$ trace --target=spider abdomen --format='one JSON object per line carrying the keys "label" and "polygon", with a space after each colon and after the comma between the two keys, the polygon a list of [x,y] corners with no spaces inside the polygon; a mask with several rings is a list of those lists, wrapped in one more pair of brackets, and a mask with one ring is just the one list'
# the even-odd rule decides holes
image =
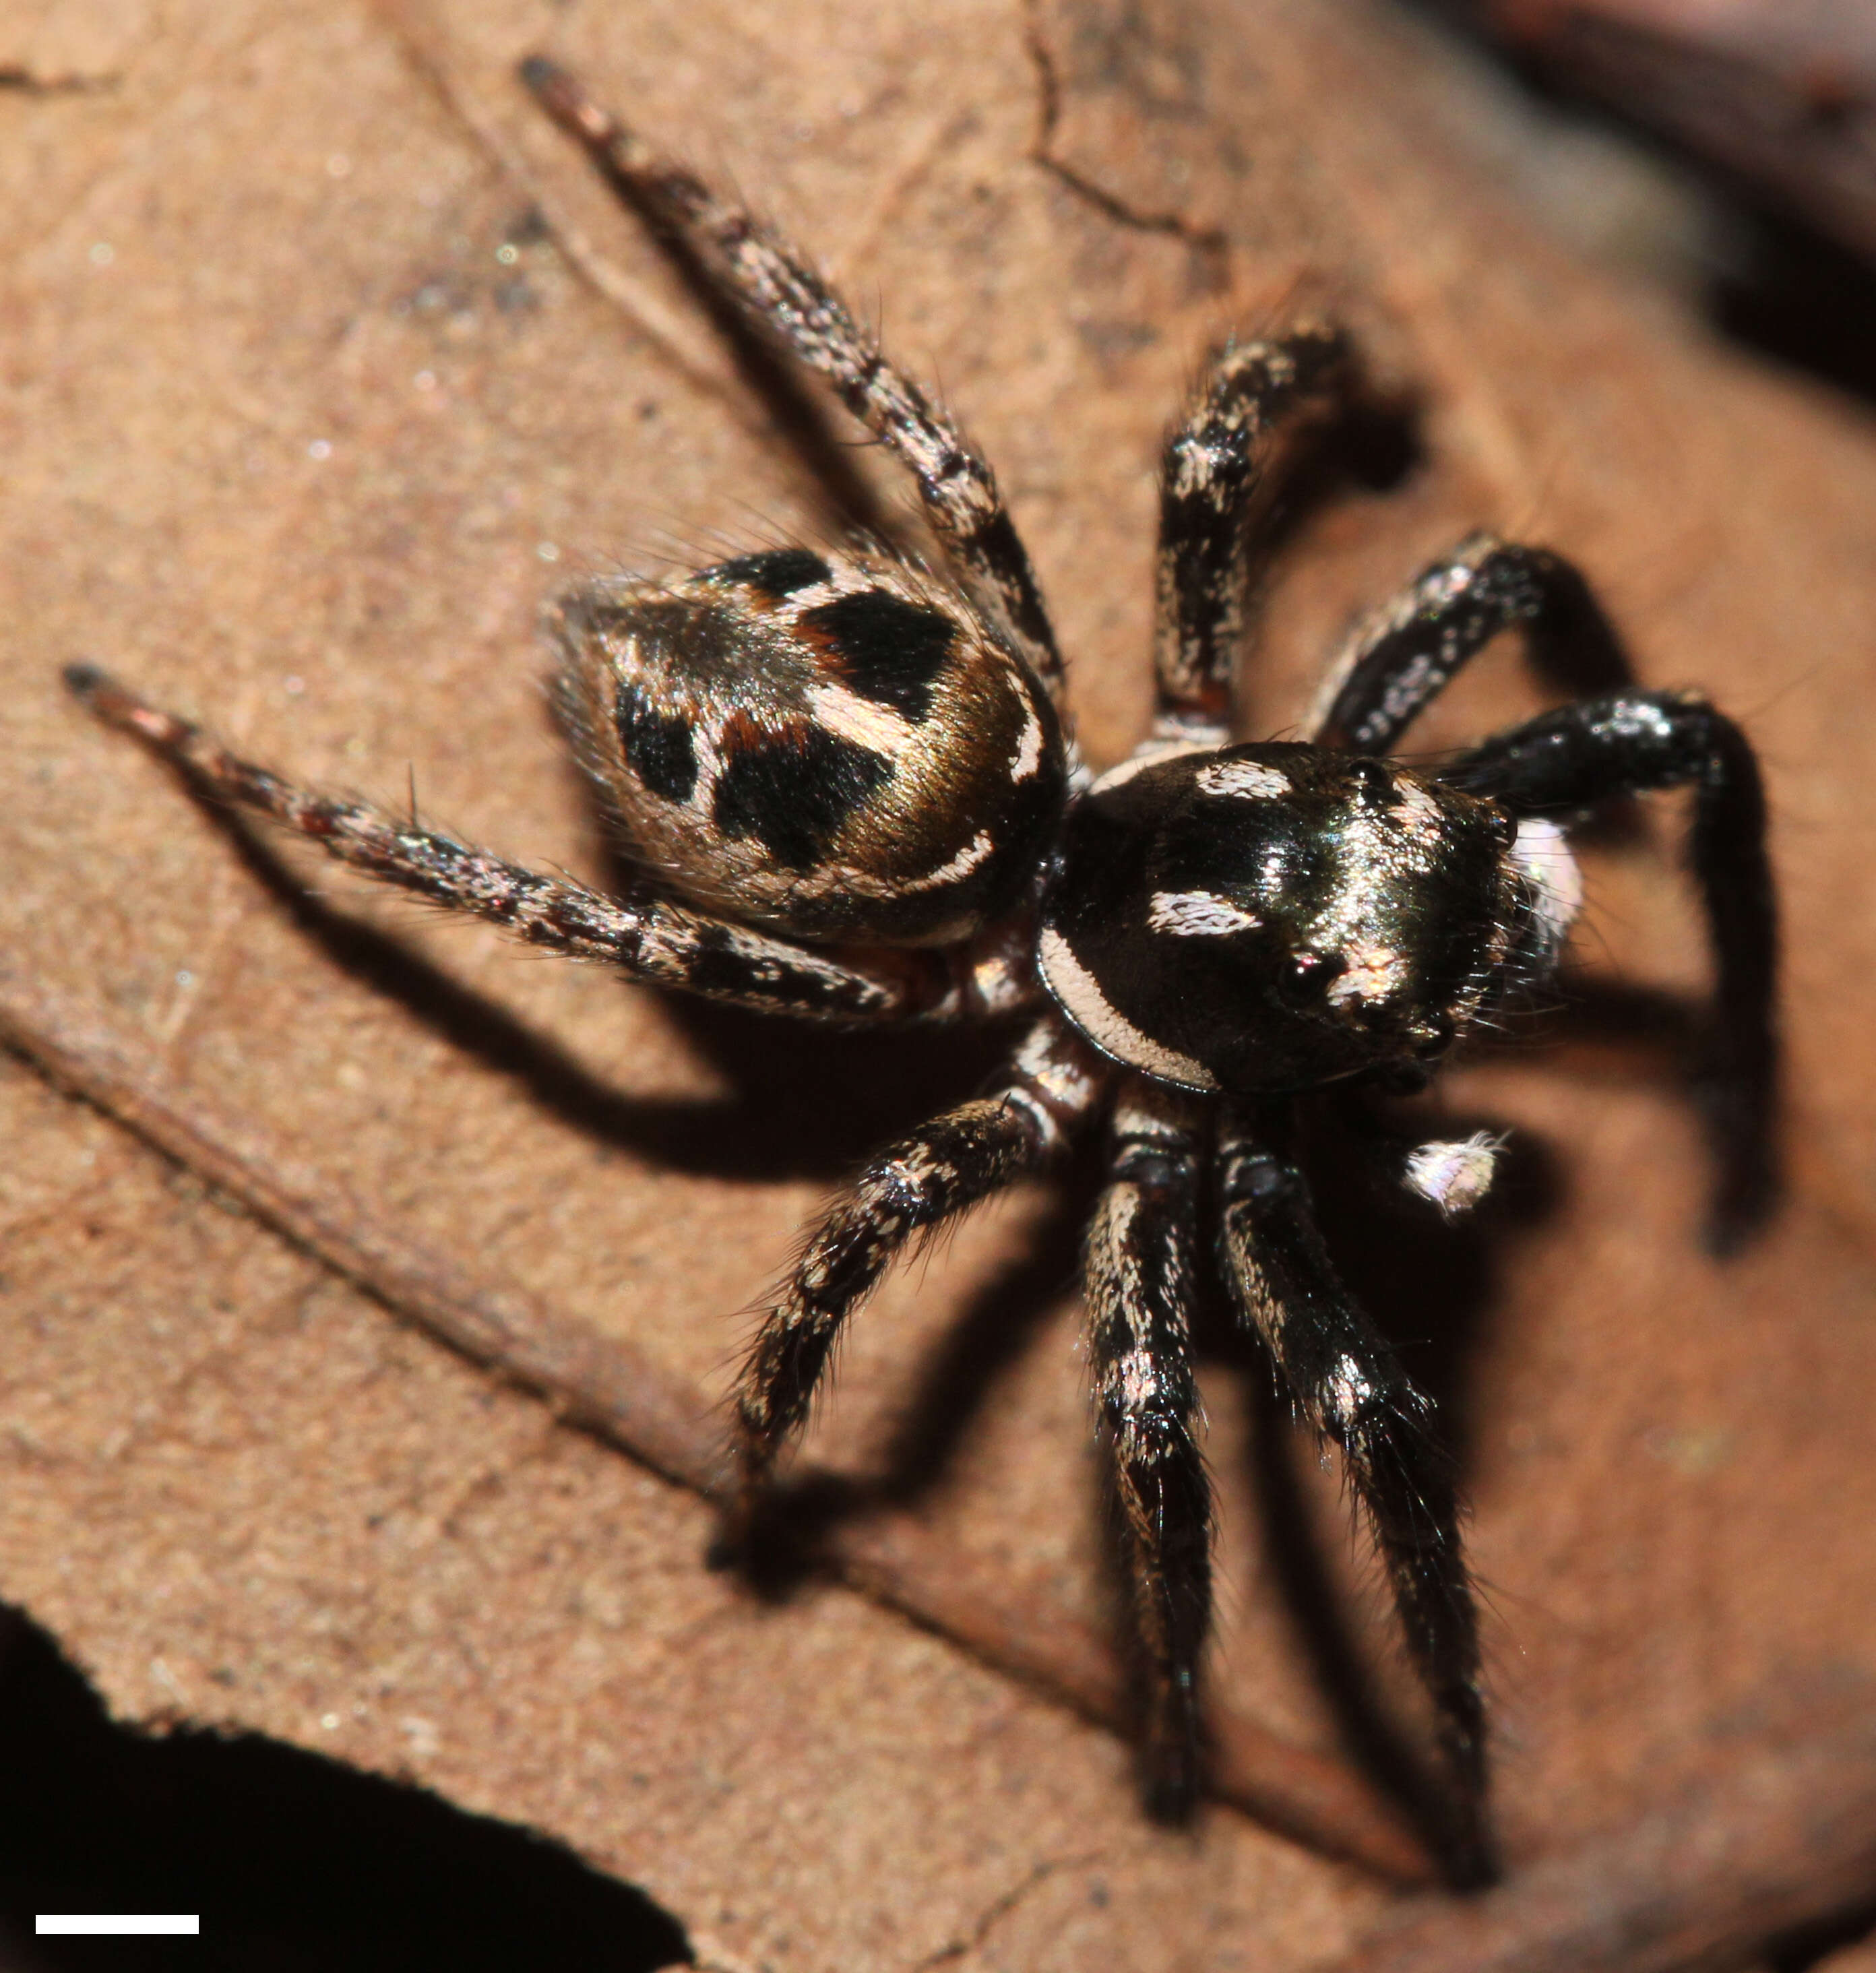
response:
{"label": "spider abdomen", "polygon": [[1128,764],[1097,784],[1070,820],[1060,874],[1047,899],[1039,956],[1044,978],[1063,1011],[1103,1051],[1168,1082],[1250,1094],[1306,1089],[1383,1064],[1427,1061],[1443,1052],[1471,1019],[1504,963],[1518,881],[1511,823],[1495,807],[1390,764],[1295,743],[1190,752]]}
{"label": "spider abdomen", "polygon": [[561,598],[550,622],[564,659],[558,694],[564,717],[634,856],[687,898],[751,923],[806,939],[932,945],[964,937],[1009,903],[1035,868],[1062,810],[1067,780],[1059,722],[1041,685],[961,597],[903,563],[785,548],[739,557],[673,584],[622,580],[597,581]]}

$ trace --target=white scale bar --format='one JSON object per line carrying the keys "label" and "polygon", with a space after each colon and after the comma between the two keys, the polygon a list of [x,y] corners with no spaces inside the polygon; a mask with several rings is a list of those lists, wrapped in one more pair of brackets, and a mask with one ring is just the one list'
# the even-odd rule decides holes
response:
{"label": "white scale bar", "polygon": [[36,1935],[198,1935],[201,1929],[198,1914],[38,1914],[34,1920]]}

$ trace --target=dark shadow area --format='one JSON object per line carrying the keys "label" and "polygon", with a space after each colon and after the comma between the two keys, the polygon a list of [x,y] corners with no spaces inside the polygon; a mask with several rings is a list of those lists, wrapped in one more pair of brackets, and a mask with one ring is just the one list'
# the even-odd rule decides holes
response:
{"label": "dark shadow area", "polygon": [[[1298,533],[1316,516],[1350,498],[1386,496],[1402,488],[1425,466],[1428,456],[1422,429],[1423,407],[1413,398],[1385,398],[1363,391],[1357,384],[1355,394],[1298,430],[1270,479],[1261,513],[1252,515],[1248,530],[1254,579],[1286,559]],[[1240,690],[1255,682],[1241,679]]]}
{"label": "dark shadow area", "polygon": [[[752,1591],[767,1599],[781,1601],[825,1571],[825,1543],[831,1533],[857,1516],[914,1505],[944,1484],[960,1448],[997,1383],[1022,1358],[1051,1304],[1079,1281],[1083,1238],[1098,1178],[1102,1136],[1091,1132],[1052,1177],[1049,1205],[1027,1243],[986,1282],[919,1365],[909,1367],[905,1399],[876,1471],[860,1481],[810,1468],[783,1473],[755,1507],[753,1520],[720,1541],[711,1559],[716,1567],[735,1567]],[[1062,1365],[1063,1375],[1082,1375],[1085,1367],[1072,1358]]]}
{"label": "dark shadow area", "polygon": [[1738,248],[1732,263],[1713,273],[1705,298],[1710,320],[1729,338],[1755,352],[1876,406],[1876,270],[1800,221],[1747,204],[1738,211]]}
{"label": "dark shadow area", "polygon": [[1481,1327],[1499,1300],[1500,1259],[1507,1243],[1561,1209],[1563,1195],[1560,1169],[1547,1147],[1519,1133],[1502,1151],[1490,1193],[1474,1211],[1454,1222],[1401,1186],[1396,1174],[1407,1148],[1430,1136],[1462,1139],[1476,1130],[1499,1130],[1495,1119],[1442,1108],[1436,1113],[1351,1096],[1340,1103],[1310,1104],[1301,1147],[1322,1234],[1347,1286],[1399,1354],[1406,1373],[1437,1407],[1437,1435],[1463,1468],[1474,1435],[1468,1382]]}
{"label": "dark shadow area", "polygon": [[1784,1196],[1782,1105],[1776,1078],[1769,1106],[1750,1099],[1752,1088],[1728,1065],[1722,1026],[1715,1005],[1639,985],[1567,972],[1558,987],[1559,1004],[1509,1016],[1490,1052],[1537,1045],[1546,1049],[1560,1075],[1585,1067],[1604,1078],[1643,1079],[1671,1088],[1701,1121],[1711,1163],[1706,1225],[1689,1234],[1719,1257],[1741,1250],[1776,1217]]}
{"label": "dark shadow area", "polygon": [[[869,1154],[977,1092],[1007,1063],[1025,1026],[1025,1016],[994,1026],[920,1027],[844,1033],[808,1022],[758,1014],[674,994],[661,996],[667,1013],[731,1084],[735,1095],[711,1114],[735,1111],[730,1138],[716,1138],[716,1156],[696,1167],[719,1176],[817,1177],[830,1183],[849,1178]],[[735,1134],[746,1128],[750,1141],[739,1144]]]}
{"label": "dark shadow area", "polygon": [[[639,1100],[601,1082],[555,1041],[496,1002],[465,985],[396,936],[347,914],[313,892],[263,831],[218,801],[193,797],[234,848],[246,869],[340,972],[404,1007],[453,1046],[507,1076],[556,1119],[594,1139],[636,1151],[676,1170],[757,1180],[810,1177],[831,1183],[848,1176],[872,1150],[967,1095],[1009,1053],[1009,1029],[918,1028],[852,1033],[666,994],[663,1004],[730,1083],[735,1094],[717,1101]],[[620,976],[620,991],[650,990]]]}
{"label": "dark shadow area", "polygon": [[[1547,58],[1541,47],[1511,47],[1487,31],[1468,0],[1402,0],[1406,8],[1465,43],[1550,112],[1609,132],[1691,176],[1711,209],[1715,247],[1697,270],[1700,309],[1710,325],[1741,348],[1876,406],[1876,268],[1779,202],[1779,195],[1625,109],[1631,103],[1668,116],[1661,84],[1673,74],[1696,97],[1698,76],[1735,65],[1717,50],[1614,25],[1609,17],[1585,28],[1588,39],[1576,44],[1589,76],[1600,73],[1603,90],[1573,77],[1563,57]],[[1829,115],[1828,100],[1803,105],[1802,114]],[[1776,93],[1793,78],[1767,74],[1764,87]],[[1781,113],[1801,113],[1795,100]]]}
{"label": "dark shadow area", "polygon": [[781,442],[811,470],[827,510],[831,532],[892,538],[895,517],[854,463],[855,447],[838,432],[825,393],[807,384],[802,369],[726,291],[682,236],[674,232],[651,201],[603,155],[588,149],[588,159],[622,206],[644,224],[666,254],[725,344],[742,379],[774,421]]}
{"label": "dark shadow area", "polygon": [[[1029,1349],[1042,1316],[1061,1295],[1079,1288],[1084,1238],[1100,1179],[1102,1134],[1091,1131],[1078,1145],[1073,1162],[1052,1174],[1049,1209],[1021,1252],[1013,1257],[985,1284],[915,1373],[912,1387],[886,1448],[875,1497],[886,1504],[910,1503],[941,1482],[992,1389]],[[1086,1365],[1078,1357],[1069,1357],[1060,1366],[1064,1376],[1085,1376]]]}
{"label": "dark shadow area", "polygon": [[1773,1973],[1806,1973],[1838,1952],[1863,1943],[1876,1933],[1876,1899],[1865,1899],[1851,1910],[1796,1929],[1779,1939],[1763,1954],[1763,1963]]}
{"label": "dark shadow area", "polygon": [[1359,392],[1320,429],[1288,483],[1285,502],[1305,513],[1331,500],[1354,494],[1387,495],[1400,490],[1424,466],[1429,457],[1423,431],[1423,406],[1414,399]]}
{"label": "dark shadow area", "polygon": [[[424,1969],[644,1973],[692,1960],[682,1929],[640,1892],[587,1867],[567,1848],[515,1827],[463,1813],[436,1797],[260,1738],[186,1731],[155,1739],[117,1726],[45,1634],[17,1612],[0,1610],[0,1965],[28,1973],[318,1973]],[[34,1938],[35,1912],[198,1912],[201,1935],[165,1939]]]}

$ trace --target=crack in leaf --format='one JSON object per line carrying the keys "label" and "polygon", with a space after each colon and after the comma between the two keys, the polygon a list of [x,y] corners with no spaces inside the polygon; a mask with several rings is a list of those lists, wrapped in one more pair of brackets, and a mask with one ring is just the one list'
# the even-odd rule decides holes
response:
{"label": "crack in leaf", "polygon": [[1033,162],[1051,174],[1070,191],[1116,224],[1129,229],[1174,237],[1184,241],[1204,264],[1207,286],[1220,290],[1228,286],[1229,240],[1223,228],[1198,223],[1177,210],[1156,211],[1142,208],[1102,185],[1056,154],[1054,146],[1060,125],[1065,91],[1059,69],[1040,24],[1040,0],[1023,0],[1024,43],[1037,77],[1037,128],[1028,155]]}
{"label": "crack in leaf", "polygon": [[0,64],[0,91],[41,98],[79,94],[100,94],[114,92],[121,87],[123,78],[120,72],[112,70],[93,74],[80,72],[44,74],[25,64]]}
{"label": "crack in leaf", "polygon": [[991,1901],[966,1934],[915,1963],[909,1973],[929,1973],[929,1969],[958,1962],[983,1945],[992,1932],[1049,1878],[1065,1871],[1089,1867],[1102,1861],[1102,1853],[1095,1852],[1063,1858],[1043,1860],[1032,1867],[1017,1884]]}

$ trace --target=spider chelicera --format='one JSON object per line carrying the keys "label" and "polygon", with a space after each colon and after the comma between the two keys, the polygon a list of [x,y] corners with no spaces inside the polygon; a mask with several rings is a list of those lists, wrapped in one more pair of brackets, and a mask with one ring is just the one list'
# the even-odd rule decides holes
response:
{"label": "spider chelicera", "polygon": [[[545,876],[370,807],[296,788],[83,666],[68,682],[101,717],[139,735],[209,793],[297,829],[343,862],[555,951],[745,1007],[850,1026],[1026,1019],[997,1083],[876,1156],[814,1226],[744,1366],[736,1405],[745,1512],[806,1417],[841,1329],[907,1244],[1057,1157],[1105,1117],[1109,1176],[1086,1240],[1088,1346],[1151,1677],[1144,1737],[1151,1795],[1163,1813],[1186,1810],[1201,1782],[1197,1668],[1209,1623],[1211,1503],[1199,1447],[1189,1321],[1203,1276],[1214,1270],[1305,1418],[1338,1448],[1384,1561],[1413,1663],[1432,1695],[1462,1822],[1459,1870],[1485,1870],[1485,1727],[1475,1618],[1449,1466],[1393,1350],[1344,1289],[1315,1224],[1289,1124],[1297,1101],[1413,1087],[1495,1005],[1553,973],[1581,894],[1563,828],[1607,798],[1684,784],[1694,790],[1690,863],[1706,908],[1718,977],[1711,1105],[1722,1173],[1713,1232],[1723,1245],[1750,1227],[1770,1196],[1776,923],[1755,757],[1736,725],[1694,693],[1632,689],[1615,636],[1578,573],[1550,552],[1476,535],[1429,568],[1347,641],[1300,741],[1232,744],[1230,676],[1259,551],[1258,496],[1290,434],[1347,395],[1352,363],[1337,332],[1312,326],[1226,349],[1167,440],[1161,472],[1154,729],[1127,762],[1091,780],[1068,733],[1062,661],[1026,554],[985,463],[789,245],[621,127],[567,74],[537,57],[522,78],[608,175],[910,470],[949,568],[942,578],[886,548],[769,548],[675,582],[595,580],[561,599],[552,617],[562,720],[638,876],[617,896]],[[1428,768],[1387,758],[1409,723],[1475,652],[1510,626],[1611,685]],[[1496,1145],[1484,1136],[1399,1149],[1400,1181],[1448,1213],[1465,1210],[1490,1184]]]}

